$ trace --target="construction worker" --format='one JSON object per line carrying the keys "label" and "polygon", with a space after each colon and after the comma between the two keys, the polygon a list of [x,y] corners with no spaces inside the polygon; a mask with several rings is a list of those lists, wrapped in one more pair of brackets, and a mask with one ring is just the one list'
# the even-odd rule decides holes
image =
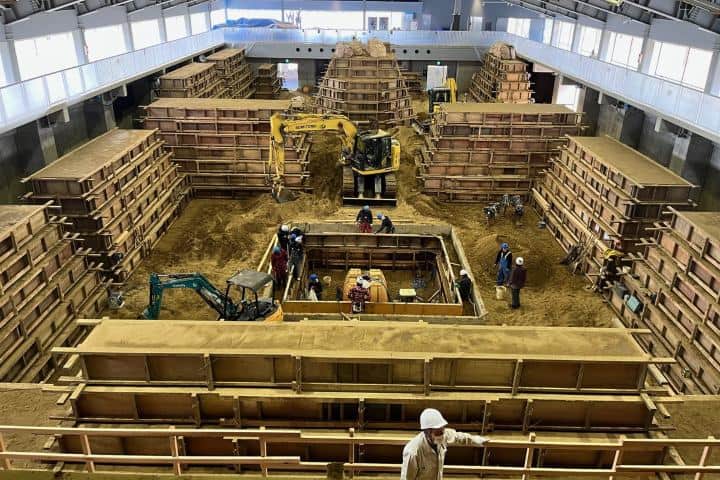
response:
{"label": "construction worker", "polygon": [[302,245],[303,238],[302,236],[298,236],[291,234],[289,238],[289,264],[293,271],[293,277],[296,281],[300,279],[300,273],[304,252],[303,243]]}
{"label": "construction worker", "polygon": [[381,221],[381,225],[379,229],[375,232],[376,234],[381,233],[386,233],[390,234],[395,233],[395,228],[390,218],[385,215],[381,213],[377,213],[377,219]]}
{"label": "construction worker", "polygon": [[284,224],[279,227],[277,234],[278,242],[281,248],[287,252],[288,248],[288,242],[290,231],[289,225]]}
{"label": "construction worker", "polygon": [[512,266],[513,257],[509,247],[508,243],[502,243],[501,247],[496,256],[495,264],[497,271],[496,285],[499,286],[504,285],[507,281],[509,277]]}
{"label": "construction worker", "polygon": [[467,271],[463,269],[464,270],[460,270],[460,278],[457,280],[456,285],[460,293],[461,298],[464,302],[471,300],[472,280],[470,279]]}
{"label": "construction worker", "polygon": [[313,292],[316,300],[321,300],[322,296],[323,287],[318,275],[314,273],[309,276],[308,289],[309,297],[311,292]]}
{"label": "construction worker", "polygon": [[372,233],[372,213],[370,208],[368,205],[364,205],[359,211],[356,217],[356,222],[358,225],[360,233]]}
{"label": "construction worker", "polygon": [[352,313],[363,313],[365,306],[365,302],[370,301],[370,296],[369,289],[364,286],[364,284],[369,284],[361,277],[357,277],[356,285],[352,287],[348,293],[348,298],[352,303]]}
{"label": "construction worker", "polygon": [[284,288],[287,283],[288,265],[288,256],[287,251],[279,246],[274,246],[271,258],[272,273],[275,283],[275,287],[277,290]]}
{"label": "construction worker", "polygon": [[445,456],[449,444],[482,446],[488,441],[486,437],[464,433],[446,427],[448,423],[437,409],[427,408],[420,414],[420,427],[422,431],[405,445],[403,452],[403,461],[400,480],[442,480]]}
{"label": "construction worker", "polygon": [[523,257],[517,257],[515,264],[516,264],[511,273],[508,281],[508,285],[511,290],[511,303],[510,308],[515,309],[520,308],[520,290],[525,286],[527,275],[527,271],[524,265],[524,261]]}

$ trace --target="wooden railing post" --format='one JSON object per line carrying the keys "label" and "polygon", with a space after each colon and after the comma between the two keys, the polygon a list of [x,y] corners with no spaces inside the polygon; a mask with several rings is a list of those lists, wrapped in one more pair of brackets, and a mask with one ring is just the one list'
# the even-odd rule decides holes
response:
{"label": "wooden railing post", "polygon": [[[6,458],[3,458],[1,463],[0,464],[4,470],[12,470],[12,466],[10,460]],[[0,453],[5,452],[6,450],[6,445],[2,433],[0,433]]]}
{"label": "wooden railing post", "polygon": [[[711,446],[709,445],[705,445],[702,452],[701,457],[699,461],[698,466],[704,467],[710,454]],[[704,476],[704,472],[697,472],[694,477],[695,480],[701,480]],[[708,439],[710,440],[714,440],[714,436],[709,436]]]}
{"label": "wooden railing post", "polygon": [[89,442],[89,438],[87,434],[82,434],[80,437],[82,446],[83,454],[88,457],[89,457],[86,461],[86,468],[89,473],[95,473],[96,472],[94,461],[90,458],[92,454]]}
{"label": "wooden railing post", "polygon": [[[177,435],[171,434],[169,437],[171,453],[171,456],[175,459],[179,458],[179,450],[178,439]],[[182,473],[182,468],[180,463],[178,460],[174,460],[173,463],[173,471],[176,476],[180,476]],[[171,431],[175,429],[174,425],[169,427]]]}

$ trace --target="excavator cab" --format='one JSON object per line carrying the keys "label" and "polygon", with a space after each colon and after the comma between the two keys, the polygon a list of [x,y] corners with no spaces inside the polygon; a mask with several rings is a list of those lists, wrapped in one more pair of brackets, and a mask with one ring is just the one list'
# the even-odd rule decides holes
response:
{"label": "excavator cab", "polygon": [[381,130],[375,132],[363,132],[356,137],[354,149],[355,153],[352,160],[352,167],[360,172],[383,170],[392,168],[392,138],[388,133]]}
{"label": "excavator cab", "polygon": [[451,93],[451,89],[446,87],[438,87],[428,91],[428,113],[432,114],[436,105],[442,103],[453,103]]}
{"label": "excavator cab", "polygon": [[[254,321],[258,320],[271,321],[282,321],[282,311],[280,306],[274,302],[274,285],[273,278],[266,273],[252,270],[244,270],[234,275],[226,281],[226,290],[222,318],[237,321]],[[268,287],[272,290],[269,298],[260,298],[259,293]],[[240,295],[238,301],[233,301],[231,294],[239,289]]]}

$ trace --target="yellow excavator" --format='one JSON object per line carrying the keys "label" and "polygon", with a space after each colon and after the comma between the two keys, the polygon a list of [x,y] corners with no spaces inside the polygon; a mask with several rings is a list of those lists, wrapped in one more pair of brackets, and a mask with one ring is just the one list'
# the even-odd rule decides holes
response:
{"label": "yellow excavator", "polygon": [[325,114],[301,114],[287,115],[276,113],[270,119],[271,135],[269,163],[272,174],[272,196],[280,203],[293,200],[295,196],[284,186],[285,164],[285,138],[287,134],[307,132],[325,132],[340,133],[343,147],[340,159],[343,169],[343,204],[396,205],[396,173],[400,166],[400,143],[384,130],[358,132],[357,126],[345,116]]}
{"label": "yellow excavator", "polygon": [[436,108],[441,103],[457,103],[457,85],[454,78],[448,78],[442,87],[436,87],[428,90],[428,113],[432,114],[436,112]]}
{"label": "yellow excavator", "polygon": [[443,86],[432,88],[427,91],[428,95],[428,110],[427,114],[421,114],[417,119],[413,121],[413,127],[416,132],[421,135],[429,133],[432,122],[432,114],[437,113],[441,103],[457,103],[457,86],[455,78],[448,78]]}

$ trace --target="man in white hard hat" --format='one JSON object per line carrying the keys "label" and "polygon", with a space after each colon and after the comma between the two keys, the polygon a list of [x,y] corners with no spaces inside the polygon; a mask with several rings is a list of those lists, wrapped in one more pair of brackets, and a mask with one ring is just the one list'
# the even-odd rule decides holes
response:
{"label": "man in white hard hat", "polygon": [[508,281],[508,285],[511,290],[512,298],[510,306],[511,309],[516,309],[520,308],[520,291],[525,285],[527,277],[527,271],[524,265],[524,257],[517,257],[515,263],[516,264],[511,273]]}
{"label": "man in white hard hat", "polygon": [[458,280],[456,281],[456,285],[460,294],[461,298],[463,302],[470,301],[471,297],[472,286],[472,282],[467,271],[463,269],[459,271],[460,276]]}
{"label": "man in white hard hat", "polygon": [[403,463],[401,473],[401,480],[442,480],[445,455],[449,444],[482,446],[488,439],[481,436],[458,432],[450,428],[446,428],[448,423],[439,411],[432,408],[424,409],[420,416],[420,424],[422,432],[415,437],[403,448]]}

